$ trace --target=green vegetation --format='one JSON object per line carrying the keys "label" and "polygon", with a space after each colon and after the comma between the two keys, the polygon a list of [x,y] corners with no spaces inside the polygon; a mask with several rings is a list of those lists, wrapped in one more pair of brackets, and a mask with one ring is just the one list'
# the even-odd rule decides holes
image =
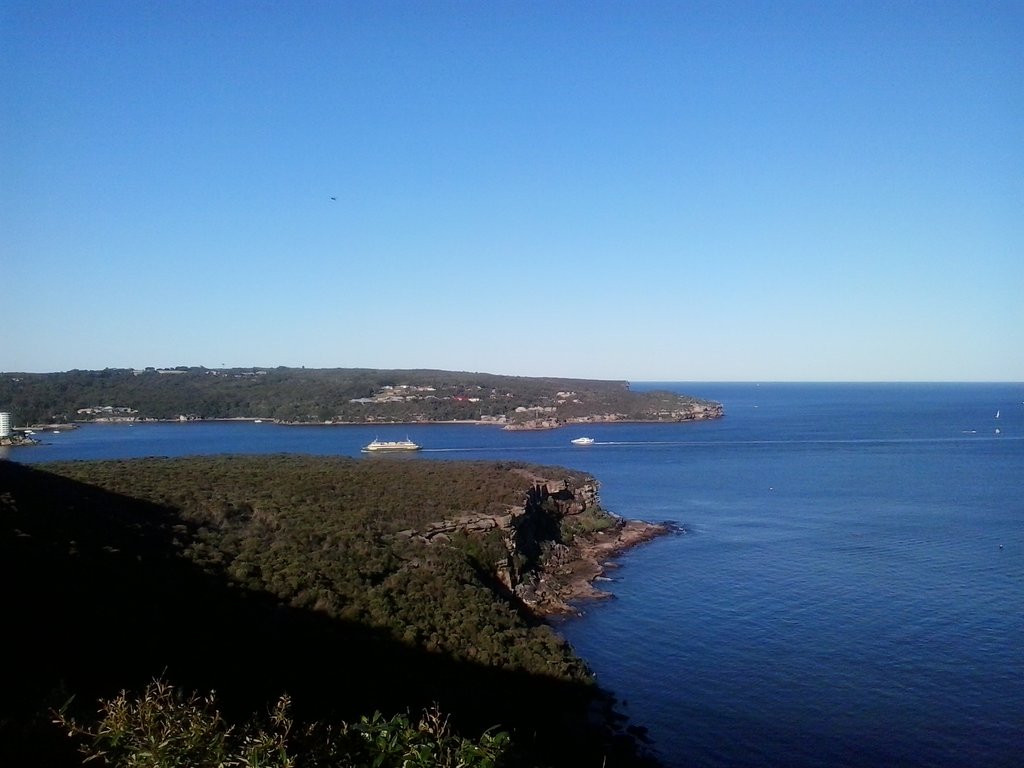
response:
{"label": "green vegetation", "polygon": [[219,370],[183,367],[175,369],[134,371],[129,369],[81,370],[47,374],[7,373],[0,375],[0,403],[22,424],[57,423],[97,419],[258,418],[292,422],[354,422],[359,423],[505,419],[511,423],[543,418],[562,422],[596,416],[635,420],[675,420],[688,417],[695,405],[710,405],[706,401],[665,392],[633,393],[626,382],[502,376],[488,374],[423,370],[305,369],[284,368]]}
{"label": "green vegetation", "polygon": [[[197,749],[221,750],[237,764],[348,765],[374,764],[382,751],[340,758],[322,740],[350,750],[351,734],[367,732],[394,746],[380,765],[398,764],[398,753],[480,749],[481,766],[491,757],[500,765],[636,765],[643,762],[632,739],[613,724],[610,699],[595,686],[584,664],[556,633],[531,613],[495,579],[495,565],[509,553],[495,532],[458,533],[430,543],[412,532],[471,513],[499,514],[522,505],[536,477],[559,478],[568,490],[593,481],[578,472],[516,464],[379,461],[295,456],[223,457],[63,463],[34,468],[0,461],[0,577],[12,593],[5,603],[5,626],[12,627],[12,665],[0,690],[0,764],[76,764],[79,759],[67,740],[56,740],[50,711],[74,696],[65,721],[95,750],[109,750],[113,724],[133,735],[166,715],[176,722],[174,743],[198,739]],[[269,711],[287,695],[288,740],[271,724],[255,724],[254,713]],[[243,762],[244,748],[261,743],[277,749],[275,761]],[[555,537],[571,535],[549,500],[551,522],[538,528]],[[216,690],[218,708],[202,706],[190,691]],[[600,526],[607,515],[591,507],[577,525]],[[409,712],[425,712],[431,727],[407,718]],[[97,723],[95,700],[106,702]],[[423,744],[411,738],[412,733],[428,733]]]}
{"label": "green vegetation", "polygon": [[59,711],[54,720],[80,743],[80,751],[90,760],[101,759],[104,764],[118,768],[223,768],[228,765],[249,768],[331,768],[342,766],[357,768],[494,768],[508,749],[508,733],[487,731],[474,741],[453,734],[447,719],[435,708],[425,711],[416,723],[402,713],[387,720],[378,712],[351,725],[344,722],[335,727],[323,723],[297,724],[291,716],[289,697],[282,696],[264,721],[252,720],[238,727],[228,723],[217,709],[213,692],[203,699],[194,693],[188,696],[159,679],[148,685],[142,694],[134,697],[123,691],[113,699],[101,702],[101,716],[97,725],[83,725]]}
{"label": "green vegetation", "polygon": [[562,521],[561,530],[561,537],[564,542],[569,543],[578,535],[611,529],[616,524],[616,520],[599,509],[588,509],[584,513]]}

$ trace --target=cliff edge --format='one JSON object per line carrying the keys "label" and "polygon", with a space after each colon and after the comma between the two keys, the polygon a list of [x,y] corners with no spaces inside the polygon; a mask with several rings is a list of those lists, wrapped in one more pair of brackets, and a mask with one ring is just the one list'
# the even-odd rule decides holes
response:
{"label": "cliff edge", "polygon": [[509,508],[505,514],[468,514],[454,519],[432,523],[421,531],[404,531],[405,535],[419,537],[430,543],[446,544],[455,536],[500,539],[505,553],[484,565],[502,588],[538,616],[578,613],[575,603],[582,600],[606,598],[610,595],[595,587],[594,581],[605,573],[611,559],[630,548],[673,531],[671,524],[624,519],[602,509],[598,495],[599,483],[591,477],[580,483],[569,478],[559,480],[539,477],[523,472],[531,484],[520,507]]}

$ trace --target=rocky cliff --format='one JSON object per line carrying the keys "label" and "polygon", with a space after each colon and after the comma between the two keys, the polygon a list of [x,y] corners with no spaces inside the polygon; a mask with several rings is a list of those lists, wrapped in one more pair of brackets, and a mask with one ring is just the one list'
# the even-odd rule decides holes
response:
{"label": "rocky cliff", "polygon": [[575,612],[573,601],[608,596],[594,587],[593,581],[604,573],[610,559],[624,550],[670,531],[669,525],[624,520],[600,507],[598,482],[590,477],[582,482],[529,476],[530,485],[521,507],[511,508],[504,514],[467,514],[454,519],[433,523],[420,532],[405,532],[436,544],[447,544],[455,534],[476,537],[500,537],[505,552],[489,564],[494,577],[506,590],[539,615]]}

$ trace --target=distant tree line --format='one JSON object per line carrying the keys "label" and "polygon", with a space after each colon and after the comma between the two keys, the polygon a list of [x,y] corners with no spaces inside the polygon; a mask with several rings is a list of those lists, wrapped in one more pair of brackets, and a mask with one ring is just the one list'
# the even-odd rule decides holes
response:
{"label": "distant tree line", "polygon": [[100,418],[104,415],[86,411],[105,406],[131,408],[136,419],[216,418],[257,418],[293,422],[395,422],[473,420],[504,417],[513,422],[537,417],[539,412],[516,409],[549,408],[547,415],[563,419],[612,412],[631,419],[654,419],[686,402],[706,402],[665,392],[632,393],[627,382],[503,376],[489,374],[423,370],[325,369],[280,368],[256,369],[179,368],[173,369],[107,369],[96,371],[78,370],[56,373],[0,373],[0,410],[10,411],[19,425],[62,423]]}

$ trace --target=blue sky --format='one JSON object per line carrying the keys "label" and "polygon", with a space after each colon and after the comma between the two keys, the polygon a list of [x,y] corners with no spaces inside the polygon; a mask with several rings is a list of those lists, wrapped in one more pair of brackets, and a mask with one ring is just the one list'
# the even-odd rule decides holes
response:
{"label": "blue sky", "polygon": [[0,7],[0,267],[9,303],[0,326],[0,371],[188,365],[420,368],[638,380],[1024,380],[1024,2],[971,2],[59,2],[6,0]]}

